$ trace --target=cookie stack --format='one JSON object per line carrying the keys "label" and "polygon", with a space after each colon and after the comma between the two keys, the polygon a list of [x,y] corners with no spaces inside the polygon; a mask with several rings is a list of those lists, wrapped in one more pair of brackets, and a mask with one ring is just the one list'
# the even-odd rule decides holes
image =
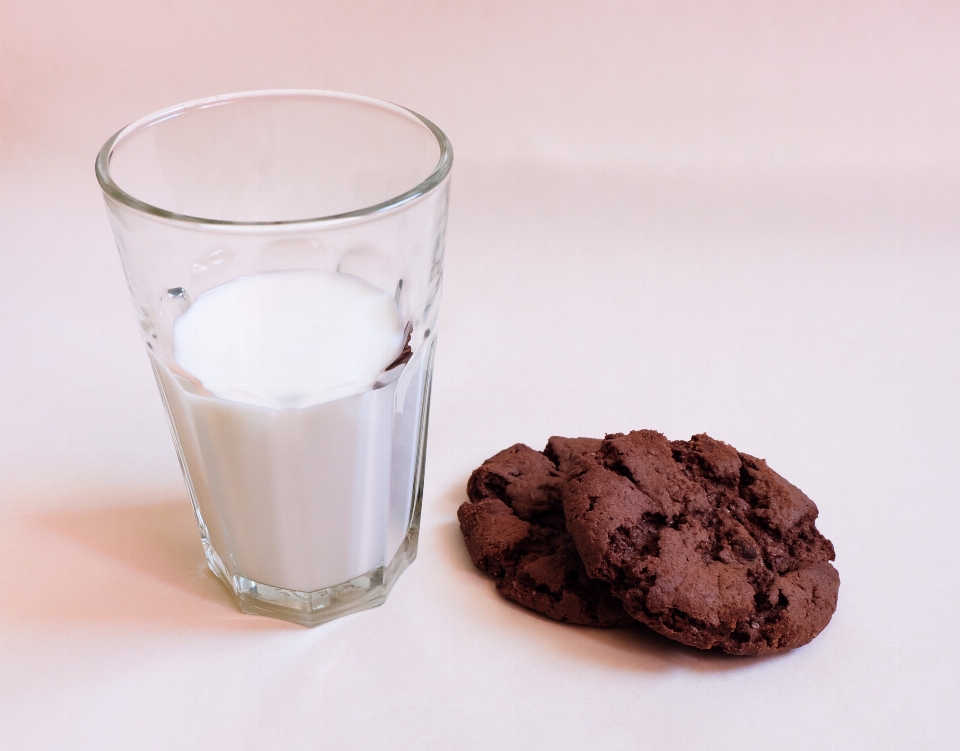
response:
{"label": "cookie stack", "polygon": [[656,431],[644,430],[597,439],[553,437],[541,453],[519,443],[491,457],[470,475],[468,497],[457,513],[472,563],[495,579],[500,594],[551,618],[579,625],[618,626],[639,622],[672,639],[700,649],[718,648],[735,655],[763,655],[805,645],[824,629],[836,608],[839,583],[832,544],[816,528],[817,506],[803,493],[756,458],[701,433],[687,441],[670,441]]}

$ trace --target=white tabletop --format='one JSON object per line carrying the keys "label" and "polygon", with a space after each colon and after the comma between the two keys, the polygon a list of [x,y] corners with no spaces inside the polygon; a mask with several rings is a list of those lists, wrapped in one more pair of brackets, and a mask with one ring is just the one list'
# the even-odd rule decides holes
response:
{"label": "white tabletop", "polygon": [[[946,749],[960,747],[960,649],[960,509],[960,4],[947,2],[565,3],[3,2],[0,21],[2,92],[0,451],[0,747],[6,749],[758,749]],[[346,90],[399,102],[427,115],[448,131],[456,156],[419,557],[382,607],[311,629],[240,613],[206,565],[93,174],[93,156],[107,136],[134,118],[179,101],[230,91],[282,87]],[[455,516],[470,471],[489,455],[519,440],[539,449],[552,434],[596,436],[645,427],[682,439],[703,430],[767,461],[819,504],[821,530],[834,541],[842,583],[837,614],[814,643],[779,657],[741,660],[678,646],[645,630],[597,630],[554,623],[501,599],[465,555]]]}

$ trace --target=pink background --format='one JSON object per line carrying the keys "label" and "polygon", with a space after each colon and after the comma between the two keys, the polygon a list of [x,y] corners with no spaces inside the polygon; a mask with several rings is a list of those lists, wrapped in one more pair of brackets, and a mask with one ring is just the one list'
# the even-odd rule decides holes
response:
{"label": "pink background", "polygon": [[[956,748],[960,730],[949,709],[960,705],[958,491],[960,465],[960,2],[939,2],[45,2],[0,0],[0,347],[0,744],[5,749],[752,749]],[[92,171],[94,155],[106,137],[133,119],[170,104],[216,93],[276,87],[330,88],[392,100],[424,113],[450,134],[456,156],[420,555],[383,607],[311,630],[239,613],[204,565],[199,541]],[[816,500],[843,581],[837,615],[817,641],[782,657],[744,661],[682,648],[643,631],[600,631],[557,625],[503,601],[468,561],[454,519],[470,469],[517,440],[540,448],[551,434],[592,435],[655,427],[675,439],[706,431],[768,461]]]}

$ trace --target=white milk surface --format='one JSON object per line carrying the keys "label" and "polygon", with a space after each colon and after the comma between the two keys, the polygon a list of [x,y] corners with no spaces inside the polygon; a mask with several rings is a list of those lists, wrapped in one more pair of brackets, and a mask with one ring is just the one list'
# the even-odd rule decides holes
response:
{"label": "white milk surface", "polygon": [[[409,489],[415,461],[415,425],[419,416],[425,358],[414,357],[399,379],[374,388],[404,346],[404,325],[392,296],[356,277],[340,273],[305,270],[262,273],[236,279],[199,296],[174,324],[174,353],[177,364],[203,384],[205,395],[153,358],[175,424],[182,457],[213,545],[230,570],[262,584],[308,592],[348,581],[387,561],[404,535],[409,512]],[[400,510],[390,497],[401,497]]]}
{"label": "white milk surface", "polygon": [[236,279],[202,294],[174,323],[174,356],[179,365],[197,378],[214,397],[271,407],[305,407],[369,390],[403,347],[404,327],[397,305],[389,294],[352,275],[326,271],[300,270],[260,273]]}

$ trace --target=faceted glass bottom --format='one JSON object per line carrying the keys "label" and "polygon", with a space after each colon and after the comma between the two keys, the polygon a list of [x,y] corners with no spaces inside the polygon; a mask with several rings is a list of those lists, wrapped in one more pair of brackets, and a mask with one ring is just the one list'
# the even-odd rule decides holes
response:
{"label": "faceted glass bottom", "polygon": [[279,618],[305,626],[312,627],[339,617],[383,604],[396,581],[403,572],[415,559],[417,554],[419,526],[419,509],[418,507],[405,537],[393,558],[386,566],[380,565],[361,575],[343,583],[311,592],[296,591],[265,585],[239,575],[230,574],[205,534],[201,538],[209,567],[233,595],[242,612]]}

